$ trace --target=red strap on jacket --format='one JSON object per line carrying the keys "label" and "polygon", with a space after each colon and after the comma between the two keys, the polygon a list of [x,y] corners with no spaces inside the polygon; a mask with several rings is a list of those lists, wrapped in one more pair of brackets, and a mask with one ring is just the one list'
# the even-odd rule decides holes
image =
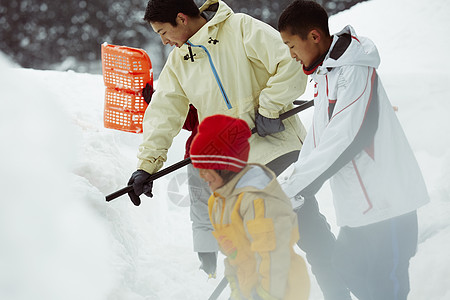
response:
{"label": "red strap on jacket", "polygon": [[185,149],[185,158],[189,157],[190,153],[190,147],[193,139],[197,133],[197,129],[199,124],[197,111],[195,107],[191,104],[190,103],[189,110],[189,111],[184,124],[182,128],[184,129],[192,132],[189,138],[187,139]]}

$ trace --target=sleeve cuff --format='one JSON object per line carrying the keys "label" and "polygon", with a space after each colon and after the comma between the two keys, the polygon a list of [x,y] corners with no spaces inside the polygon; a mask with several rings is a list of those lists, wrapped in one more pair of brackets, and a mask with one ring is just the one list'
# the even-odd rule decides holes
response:
{"label": "sleeve cuff", "polygon": [[145,171],[150,174],[154,174],[155,173],[162,167],[163,163],[162,161],[158,160],[157,160],[153,163],[149,162],[151,161],[143,160],[139,160],[137,168]]}
{"label": "sleeve cuff", "polygon": [[272,119],[276,119],[279,118],[279,112],[276,112],[270,111],[262,107],[259,107],[258,111],[260,115],[264,116],[264,117]]}

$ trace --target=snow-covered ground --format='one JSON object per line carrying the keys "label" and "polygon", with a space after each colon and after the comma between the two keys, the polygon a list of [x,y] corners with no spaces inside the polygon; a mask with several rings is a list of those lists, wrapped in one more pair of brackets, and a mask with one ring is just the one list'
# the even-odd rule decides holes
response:
{"label": "snow-covered ground", "polygon": [[[42,71],[18,68],[0,53],[0,299],[11,300],[80,300],[207,299],[222,276],[223,267],[220,260],[217,280],[208,280],[205,274],[198,270],[199,262],[192,249],[191,226],[184,196],[187,192],[183,169],[155,181],[154,198],[144,198],[141,207],[135,207],[125,195],[107,204],[104,196],[125,186],[130,175],[135,170],[137,149],[142,136],[103,128],[104,86],[102,76],[70,72]],[[411,300],[450,300],[450,122],[448,116],[450,109],[450,61],[447,57],[450,40],[447,30],[450,26],[450,2],[446,0],[371,0],[330,18],[331,31],[336,32],[349,23],[353,25],[358,34],[371,37],[378,46],[382,61],[379,72],[392,103],[399,108],[398,115],[420,164],[430,193],[431,203],[419,210],[419,251],[411,261]],[[321,208],[336,232],[335,218],[329,190],[326,185],[318,194]],[[169,153],[168,166],[182,159],[187,132],[181,131]],[[310,300],[322,299],[321,293],[313,280]],[[311,119],[312,108],[299,115],[307,125]],[[312,98],[309,89],[303,99]],[[221,299],[230,294],[226,289]]]}

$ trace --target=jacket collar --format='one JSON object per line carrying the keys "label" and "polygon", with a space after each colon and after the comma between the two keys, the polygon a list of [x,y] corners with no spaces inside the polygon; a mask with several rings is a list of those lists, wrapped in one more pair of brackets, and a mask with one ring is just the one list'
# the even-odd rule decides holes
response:
{"label": "jacket collar", "polygon": [[303,70],[306,75],[310,75],[315,72],[315,71],[323,62],[325,58],[328,54],[327,52],[326,52],[314,62],[311,66],[307,68],[303,65]]}
{"label": "jacket collar", "polygon": [[[214,196],[216,197],[220,196],[225,198],[237,195],[245,191],[258,191],[262,190],[271,189],[273,184],[277,180],[275,174],[271,170],[264,166],[259,164],[255,164],[247,164],[247,166],[243,169],[227,183],[223,186],[218,189],[214,192]],[[259,167],[271,178],[270,182],[266,185],[264,189],[260,189],[252,186],[245,186],[238,188],[235,187],[242,178],[251,168],[256,166]]]}

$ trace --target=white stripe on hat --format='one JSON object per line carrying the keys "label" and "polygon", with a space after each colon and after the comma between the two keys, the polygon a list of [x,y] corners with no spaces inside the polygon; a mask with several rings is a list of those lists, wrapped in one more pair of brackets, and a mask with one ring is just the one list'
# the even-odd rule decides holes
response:
{"label": "white stripe on hat", "polygon": [[233,166],[239,169],[242,169],[244,166],[245,168],[246,163],[244,164],[237,164],[230,162],[225,161],[207,160],[194,160],[191,157],[192,163],[199,164],[217,164],[228,165]]}
{"label": "white stripe on hat", "polygon": [[[193,164],[215,164],[231,166],[241,169],[245,167],[247,164],[247,162],[236,158],[234,157],[219,155],[191,155],[191,160]],[[217,160],[217,158],[221,159],[223,160]],[[233,161],[229,160],[234,160],[234,163]]]}
{"label": "white stripe on hat", "polygon": [[212,158],[222,159],[226,160],[235,161],[236,163],[247,164],[247,161],[244,161],[237,158],[231,156],[213,155],[190,155],[191,159],[196,158],[203,158],[207,159]]}

